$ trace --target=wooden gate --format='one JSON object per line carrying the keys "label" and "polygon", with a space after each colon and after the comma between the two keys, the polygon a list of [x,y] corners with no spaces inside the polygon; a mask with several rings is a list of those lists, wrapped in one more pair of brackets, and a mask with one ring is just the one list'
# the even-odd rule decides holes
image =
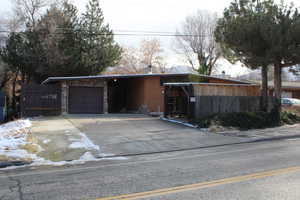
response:
{"label": "wooden gate", "polygon": [[21,98],[21,113],[22,117],[29,117],[43,115],[49,116],[50,115],[60,115],[61,113],[61,86],[59,85],[35,85],[31,84],[29,85],[23,85],[22,87]]}

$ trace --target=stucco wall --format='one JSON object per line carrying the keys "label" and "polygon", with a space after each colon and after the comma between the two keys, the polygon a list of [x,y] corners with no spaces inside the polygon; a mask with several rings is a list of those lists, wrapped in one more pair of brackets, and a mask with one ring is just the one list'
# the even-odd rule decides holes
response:
{"label": "stucco wall", "polygon": [[129,110],[137,110],[135,111],[141,110],[139,111],[143,110],[143,107],[145,107],[145,99],[144,82],[144,78],[133,78],[135,79],[130,79],[128,80],[127,91],[127,105]]}
{"label": "stucco wall", "polygon": [[72,86],[77,86],[96,87],[103,87],[104,90],[103,99],[104,97],[103,102],[104,103],[103,108],[104,113],[107,113],[108,111],[108,104],[107,89],[107,85],[106,81],[102,80],[72,80],[68,81],[64,81],[61,83],[62,89],[62,114],[67,114],[68,112],[68,103],[69,87]]}
{"label": "stucco wall", "polygon": [[164,92],[164,87],[160,85],[160,77],[146,77],[144,80],[144,92],[145,90],[144,99],[145,105],[146,105],[149,112],[163,112],[164,110],[164,97],[163,90]]}

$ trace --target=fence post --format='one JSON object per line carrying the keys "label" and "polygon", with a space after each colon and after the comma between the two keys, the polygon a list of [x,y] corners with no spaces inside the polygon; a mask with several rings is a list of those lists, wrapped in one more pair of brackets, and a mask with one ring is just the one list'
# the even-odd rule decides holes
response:
{"label": "fence post", "polygon": [[168,95],[167,95],[169,87],[168,86],[164,86],[164,115],[163,115],[166,119],[169,114],[169,111],[168,108],[169,110],[168,105]]}
{"label": "fence post", "polygon": [[188,88],[188,94],[189,92],[188,101],[188,119],[190,120],[194,118],[195,116],[195,104],[194,100],[192,103],[191,98],[193,98],[196,102],[196,100],[194,96],[194,90],[193,85],[189,85]]}

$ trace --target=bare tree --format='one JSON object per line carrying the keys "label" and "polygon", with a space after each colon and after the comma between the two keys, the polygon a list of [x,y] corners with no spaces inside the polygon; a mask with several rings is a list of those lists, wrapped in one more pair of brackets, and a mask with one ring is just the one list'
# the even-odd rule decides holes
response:
{"label": "bare tree", "polygon": [[40,17],[44,9],[52,3],[54,3],[54,1],[46,0],[13,0],[13,7],[14,23],[17,25],[21,26],[28,25],[34,28],[37,22],[37,21]]}
{"label": "bare tree", "polygon": [[142,63],[146,64],[147,65],[151,65],[158,61],[160,61],[161,58],[159,54],[164,50],[161,49],[161,45],[159,40],[157,39],[153,39],[149,40],[143,39],[140,46],[140,50],[141,52],[143,57],[142,58]]}
{"label": "bare tree", "polygon": [[176,49],[179,53],[184,54],[187,60],[194,70],[201,74],[211,75],[213,69],[216,65],[217,60],[221,57],[221,49],[216,42],[214,37],[214,33],[218,18],[216,13],[212,13],[208,11],[199,10],[195,15],[187,16],[181,27],[176,34],[179,35],[176,40]]}
{"label": "bare tree", "polygon": [[152,72],[157,73],[164,73],[165,71],[166,63],[165,63],[162,55],[163,51],[161,47],[160,41],[156,39],[152,39],[148,40],[145,39],[141,41],[140,46],[139,48],[127,47],[123,48],[122,58],[121,59],[118,67],[114,67],[111,71],[105,73],[110,73],[131,74],[135,74],[144,73],[148,70],[150,65],[151,67]]}
{"label": "bare tree", "polygon": [[119,63],[119,67],[115,67],[114,72],[114,73],[127,74],[133,74],[142,73],[143,71],[143,67],[141,64],[140,56],[140,52],[135,48],[131,47],[124,47],[121,59]]}

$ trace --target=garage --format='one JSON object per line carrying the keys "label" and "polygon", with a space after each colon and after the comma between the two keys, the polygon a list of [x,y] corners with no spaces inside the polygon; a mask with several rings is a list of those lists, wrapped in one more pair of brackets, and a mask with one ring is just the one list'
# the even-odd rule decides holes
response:
{"label": "garage", "polygon": [[77,87],[72,86],[74,87],[69,87],[69,102],[68,106],[70,115],[71,114],[102,114],[103,112],[103,96],[104,92],[103,87],[81,87],[75,86]]}

